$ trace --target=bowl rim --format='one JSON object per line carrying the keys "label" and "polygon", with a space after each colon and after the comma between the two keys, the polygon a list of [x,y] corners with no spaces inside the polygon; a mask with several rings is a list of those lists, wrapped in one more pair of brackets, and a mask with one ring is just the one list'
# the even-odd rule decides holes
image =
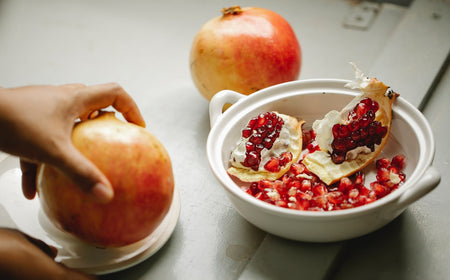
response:
{"label": "bowl rim", "polygon": [[[400,188],[386,196],[372,203],[348,209],[328,211],[308,211],[284,208],[267,203],[243,192],[231,178],[223,167],[222,160],[222,148],[217,143],[218,139],[228,131],[233,120],[239,120],[248,112],[264,104],[268,104],[274,101],[304,94],[325,93],[341,94],[354,96],[362,92],[343,87],[350,80],[325,78],[327,79],[308,79],[289,82],[280,84],[263,89],[248,96],[244,96],[222,114],[212,126],[208,136],[206,148],[208,161],[212,172],[225,190],[234,197],[252,205],[267,213],[278,215],[289,216],[293,218],[302,218],[320,219],[324,221],[328,219],[344,218],[350,215],[364,215],[388,204],[392,204],[400,198],[402,194],[408,191],[412,185],[418,181],[424,174],[433,161],[435,150],[434,136],[427,120],[419,110],[401,96],[398,97],[393,108],[393,115],[402,117],[412,126],[420,129],[412,129],[418,138],[419,146],[419,157],[417,165],[412,173]],[[219,91],[213,98],[221,94]]]}

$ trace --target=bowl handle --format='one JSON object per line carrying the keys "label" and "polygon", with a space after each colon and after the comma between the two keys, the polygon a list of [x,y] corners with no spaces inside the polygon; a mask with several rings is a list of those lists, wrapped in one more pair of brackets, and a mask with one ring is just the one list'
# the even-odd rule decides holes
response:
{"label": "bowl handle", "polygon": [[399,208],[405,207],[411,204],[432,190],[439,184],[441,177],[438,171],[432,165],[426,171],[421,179],[413,186],[408,190],[401,195],[396,203],[399,205]]}
{"label": "bowl handle", "polygon": [[240,100],[242,98],[247,96],[231,90],[223,90],[214,95],[210,102],[209,108],[210,124],[211,129],[222,115],[223,113],[223,107],[227,104],[233,104]]}

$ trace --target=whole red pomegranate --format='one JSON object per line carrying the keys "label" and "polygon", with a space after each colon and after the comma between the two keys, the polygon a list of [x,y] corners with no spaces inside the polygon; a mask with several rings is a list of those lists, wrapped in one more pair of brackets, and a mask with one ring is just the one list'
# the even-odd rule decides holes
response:
{"label": "whole red pomegranate", "polygon": [[281,16],[273,11],[261,8],[251,7],[242,9],[238,6],[222,9],[223,15],[212,19],[205,24],[197,34],[194,39],[190,55],[190,67],[193,80],[200,93],[209,100],[220,90],[229,89],[247,95],[269,86],[298,79],[300,73],[301,61],[301,49],[294,31],[286,20]]}
{"label": "whole red pomegranate", "polygon": [[136,242],[148,236],[161,222],[170,208],[174,189],[174,181],[170,158],[163,146],[153,135],[143,128],[120,120],[115,117],[113,112],[103,112],[97,118],[79,123],[74,128],[72,134],[72,140],[76,148],[95,164],[106,176],[110,181],[114,190],[114,198],[109,203],[101,204],[94,201],[68,178],[56,168],[49,165],[42,165],[39,170],[37,182],[38,193],[43,210],[54,224],[59,228],[72,234],[90,244],[100,247],[119,247]]}

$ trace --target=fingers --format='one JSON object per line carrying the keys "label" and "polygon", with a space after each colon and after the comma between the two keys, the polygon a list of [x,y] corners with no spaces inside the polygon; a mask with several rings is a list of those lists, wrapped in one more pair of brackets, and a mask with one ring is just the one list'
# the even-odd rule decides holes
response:
{"label": "fingers", "polygon": [[63,154],[55,165],[71,178],[75,184],[88,194],[95,200],[101,203],[107,203],[113,198],[114,194],[111,184],[104,174],[90,161],[79,152],[73,145],[69,145],[69,147],[65,148]]}
{"label": "fingers", "polygon": [[140,112],[138,107],[130,95],[119,85],[115,83],[107,83],[109,84],[104,84],[78,88],[81,100],[84,107],[80,115],[80,119],[87,119],[92,112],[98,110],[102,109],[111,105],[124,116],[127,121],[134,123],[145,128],[145,122]]}
{"label": "fingers", "polygon": [[5,276],[9,279],[76,279],[85,280],[98,279],[94,276],[88,275],[67,267],[60,263],[53,261],[56,254],[55,248],[46,244],[42,241],[29,236],[26,234],[14,229],[4,229],[0,228],[0,277]]}
{"label": "fingers", "polygon": [[57,255],[58,251],[56,247],[49,245],[41,240],[39,239],[34,238],[26,234],[24,234],[25,238],[31,243],[34,245],[51,258],[54,259]]}
{"label": "fingers", "polygon": [[37,165],[29,162],[23,159],[20,159],[20,165],[22,172],[22,190],[25,197],[30,200],[34,198],[36,193],[36,179]]}

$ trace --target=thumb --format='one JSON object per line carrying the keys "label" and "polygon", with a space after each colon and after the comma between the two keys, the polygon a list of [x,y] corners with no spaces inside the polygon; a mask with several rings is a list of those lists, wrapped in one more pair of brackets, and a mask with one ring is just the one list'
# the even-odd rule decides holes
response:
{"label": "thumb", "polygon": [[114,194],[111,184],[104,174],[98,169],[99,168],[77,150],[73,145],[69,145],[60,161],[57,165],[61,171],[67,175],[74,183],[95,200],[102,203],[108,202],[113,198]]}

